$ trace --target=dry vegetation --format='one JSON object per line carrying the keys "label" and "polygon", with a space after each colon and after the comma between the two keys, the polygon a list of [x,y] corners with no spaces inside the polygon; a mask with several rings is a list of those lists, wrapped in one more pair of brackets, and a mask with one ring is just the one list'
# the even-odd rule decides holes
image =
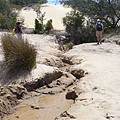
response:
{"label": "dry vegetation", "polygon": [[30,72],[36,65],[36,57],[37,53],[36,50],[33,45],[29,44],[27,40],[24,40],[24,39],[20,37],[18,38],[19,37],[14,37],[8,34],[4,34],[1,38],[2,45],[5,61],[4,60],[5,64],[5,65],[9,72],[10,71],[14,72],[19,71],[26,70]]}

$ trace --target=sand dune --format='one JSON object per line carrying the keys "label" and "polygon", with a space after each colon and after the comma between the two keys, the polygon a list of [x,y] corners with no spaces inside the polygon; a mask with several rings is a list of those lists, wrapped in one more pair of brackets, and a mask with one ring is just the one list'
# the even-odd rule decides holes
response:
{"label": "sand dune", "polygon": [[[42,5],[42,13],[46,12],[44,13],[46,13],[45,16],[44,24],[45,24],[47,20],[52,19],[53,21],[53,25],[54,29],[58,29],[60,30],[64,29],[63,23],[62,22],[62,18],[66,16],[66,13],[70,11],[72,9],[70,8],[66,8],[62,6],[64,5],[55,5],[49,4],[46,4]],[[30,28],[34,28],[34,23],[36,16],[36,12],[32,10],[34,9],[25,10],[27,9],[22,9],[20,13],[20,17],[21,16],[25,19],[25,23],[24,21],[26,27]]]}

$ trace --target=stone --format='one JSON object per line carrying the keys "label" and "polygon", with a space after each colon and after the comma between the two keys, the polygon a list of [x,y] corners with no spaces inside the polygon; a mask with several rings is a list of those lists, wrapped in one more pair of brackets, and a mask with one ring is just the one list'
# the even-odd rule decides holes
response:
{"label": "stone", "polygon": [[75,100],[78,96],[76,92],[74,91],[76,90],[70,89],[69,89],[65,97],[67,98],[65,99],[71,99]]}
{"label": "stone", "polygon": [[72,68],[70,72],[71,72],[72,76],[73,75],[78,79],[82,78],[83,76],[84,78],[84,73],[85,75],[84,70],[76,68]]}

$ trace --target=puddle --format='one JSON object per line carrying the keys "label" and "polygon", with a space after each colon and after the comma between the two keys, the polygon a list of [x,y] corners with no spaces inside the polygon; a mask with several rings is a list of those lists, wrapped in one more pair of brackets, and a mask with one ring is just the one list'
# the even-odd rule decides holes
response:
{"label": "puddle", "polygon": [[[68,109],[70,106],[71,105],[72,105],[74,101],[72,100],[66,100],[65,95],[66,93],[65,92],[63,93],[52,95],[48,95],[32,97],[26,100],[22,100],[22,104],[16,107],[13,113],[8,116],[4,117],[4,119],[2,120],[53,120],[58,116],[64,111]],[[31,105],[39,106],[40,109],[35,109],[31,108]]]}

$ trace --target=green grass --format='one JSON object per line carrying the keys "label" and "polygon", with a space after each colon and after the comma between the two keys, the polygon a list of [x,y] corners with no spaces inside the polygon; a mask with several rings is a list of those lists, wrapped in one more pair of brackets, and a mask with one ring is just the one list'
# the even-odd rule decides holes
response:
{"label": "green grass", "polygon": [[24,40],[24,39],[20,37],[18,38],[19,37],[14,37],[8,34],[4,34],[1,38],[1,41],[4,55],[6,68],[9,70],[7,71],[16,72],[25,71],[25,70],[30,72],[36,65],[36,57],[37,53],[36,50],[33,45],[29,44],[27,40]]}

